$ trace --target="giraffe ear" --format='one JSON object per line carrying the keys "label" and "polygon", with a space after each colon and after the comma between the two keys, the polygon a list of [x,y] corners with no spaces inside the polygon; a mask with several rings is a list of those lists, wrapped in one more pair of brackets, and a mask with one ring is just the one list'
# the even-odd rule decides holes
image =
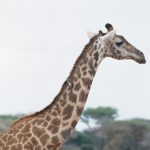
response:
{"label": "giraffe ear", "polygon": [[95,33],[94,33],[87,31],[87,35],[89,39],[91,39],[97,34]]}
{"label": "giraffe ear", "polygon": [[112,40],[116,34],[116,30],[113,30],[109,32],[105,35],[101,37],[103,40]]}

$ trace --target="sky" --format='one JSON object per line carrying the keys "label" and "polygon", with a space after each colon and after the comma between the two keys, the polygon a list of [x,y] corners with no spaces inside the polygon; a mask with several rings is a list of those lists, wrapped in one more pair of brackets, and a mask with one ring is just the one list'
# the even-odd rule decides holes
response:
{"label": "sky", "polygon": [[148,0],[102,0],[77,0],[73,1],[69,0],[15,0],[1,0],[0,3],[0,114],[32,113],[41,110],[50,103],[60,90],[61,86],[66,79],[75,61],[89,40],[86,34],[87,31],[91,31],[97,33],[101,28],[105,33],[106,29],[104,27],[107,22],[111,23],[117,31],[117,34],[123,35],[127,40],[144,53],[147,61],[147,63],[143,65],[138,64],[130,60],[119,61],[107,57],[100,65],[95,77],[86,105],[86,107],[109,106],[117,108],[121,119],[137,118],[135,117],[150,119],[150,47],[149,49],[150,39],[149,37],[150,33],[150,1]]}

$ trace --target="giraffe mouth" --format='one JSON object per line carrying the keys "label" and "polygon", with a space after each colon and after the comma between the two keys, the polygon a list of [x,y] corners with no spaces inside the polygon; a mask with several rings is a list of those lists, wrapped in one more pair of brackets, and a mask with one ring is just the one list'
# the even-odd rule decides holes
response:
{"label": "giraffe mouth", "polygon": [[125,59],[131,59],[140,64],[145,64],[146,62],[146,60],[144,56],[139,58],[131,57],[133,56],[129,56]]}
{"label": "giraffe mouth", "polygon": [[129,56],[129,59],[133,59],[135,61],[140,64],[145,64],[146,62],[146,60],[144,54],[140,51],[136,49],[136,50],[131,53],[133,55]]}
{"label": "giraffe mouth", "polygon": [[139,60],[134,60],[140,64],[145,64],[146,63],[145,56],[144,58]]}
{"label": "giraffe mouth", "polygon": [[141,51],[137,50],[139,51],[136,51],[136,54],[138,57],[135,61],[140,64],[145,64],[146,62],[146,60],[144,55]]}

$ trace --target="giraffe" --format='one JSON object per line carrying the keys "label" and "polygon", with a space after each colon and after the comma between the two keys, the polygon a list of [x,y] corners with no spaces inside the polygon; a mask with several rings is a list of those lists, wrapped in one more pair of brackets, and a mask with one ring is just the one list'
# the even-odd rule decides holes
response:
{"label": "giraffe", "polygon": [[105,26],[108,32],[104,33],[100,30],[98,34],[89,33],[89,37],[90,39],[88,43],[84,48],[82,52],[76,61],[68,77],[62,86],[61,90],[52,102],[52,103],[42,110],[33,114],[26,116],[15,122],[4,132],[0,136],[0,150],[59,150],[72,132],[80,118],[81,114],[83,110],[89,93],[92,82],[99,65],[103,59],[107,57],[111,57],[118,60],[125,59],[131,59],[135,61],[140,64],[146,63],[146,61],[143,53],[137,49],[132,45],[121,35],[117,35],[111,24],[107,23]]}

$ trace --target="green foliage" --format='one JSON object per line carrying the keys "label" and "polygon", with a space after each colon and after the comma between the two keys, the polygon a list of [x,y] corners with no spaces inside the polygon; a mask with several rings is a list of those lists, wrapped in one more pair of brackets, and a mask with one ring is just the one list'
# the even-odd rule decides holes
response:
{"label": "green foliage", "polygon": [[12,120],[13,121],[18,119],[19,117],[19,115],[0,115],[0,119],[3,120]]}
{"label": "green foliage", "polygon": [[72,136],[69,140],[69,142],[76,145],[89,144],[93,144],[94,142],[92,138],[90,136],[83,132],[76,132],[73,137]]}
{"label": "green foliage", "polygon": [[[117,110],[113,108],[109,107],[105,107],[103,108],[100,107],[96,108],[89,108],[84,111],[82,120],[86,123],[89,124],[90,119],[95,120],[96,120],[96,122],[101,124],[101,126],[97,126],[97,128],[88,128],[88,130],[84,132],[93,138],[95,145],[94,144],[95,149],[100,150],[149,150],[150,148],[150,120],[140,119],[133,119],[129,120],[115,121],[115,119],[118,115]],[[104,119],[106,121],[103,123]]]}
{"label": "green foliage", "polygon": [[106,118],[115,119],[118,115],[118,113],[116,109],[111,107],[99,107],[95,108],[88,108],[83,112],[83,116],[87,117],[85,118],[90,118],[97,119]]}
{"label": "green foliage", "polygon": [[86,145],[82,145],[81,148],[81,150],[93,150],[93,145],[87,144]]}
{"label": "green foliage", "polygon": [[116,122],[121,124],[119,125],[124,124],[131,126],[137,125],[140,126],[144,126],[150,129],[150,120],[143,119],[137,118],[133,119],[127,120],[118,121]]}
{"label": "green foliage", "polygon": [[8,128],[11,123],[18,119],[22,116],[24,115],[19,114],[17,115],[0,115],[0,132],[4,131],[7,127]]}
{"label": "green foliage", "polygon": [[100,128],[99,129],[100,134],[102,134],[104,138],[105,142],[104,141],[105,145],[104,143],[103,148],[105,150],[113,149],[111,150],[129,150],[127,149],[131,150],[132,149],[133,141],[132,131],[128,126],[124,125],[121,126],[115,122],[113,122],[113,123],[105,125]]}
{"label": "green foliage", "polygon": [[81,150],[79,146],[72,144],[65,144],[62,148],[61,150]]}
{"label": "green foliage", "polygon": [[117,115],[118,117],[118,113],[117,109],[110,107],[98,107],[96,108],[88,108],[84,111],[82,116],[81,119],[81,120],[89,126],[90,120],[91,119],[95,120],[97,124],[103,123],[104,121],[108,120],[112,120],[116,119]]}

